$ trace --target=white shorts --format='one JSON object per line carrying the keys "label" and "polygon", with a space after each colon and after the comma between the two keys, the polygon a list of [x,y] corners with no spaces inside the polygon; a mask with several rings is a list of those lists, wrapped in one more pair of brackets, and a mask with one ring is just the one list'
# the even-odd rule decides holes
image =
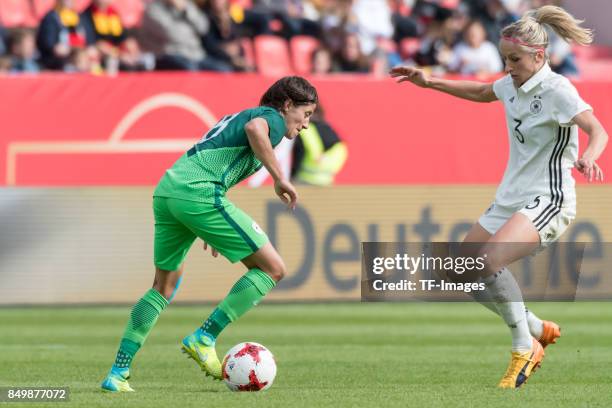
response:
{"label": "white shorts", "polygon": [[542,195],[536,197],[527,204],[521,207],[509,207],[501,206],[496,203],[492,204],[479,219],[478,222],[488,233],[495,234],[514,213],[519,212],[527,216],[538,230],[540,238],[540,245],[542,249],[547,247],[551,243],[557,241],[575,217],[576,213],[576,205],[575,201],[564,201],[561,207],[556,206],[550,201],[550,197]]}

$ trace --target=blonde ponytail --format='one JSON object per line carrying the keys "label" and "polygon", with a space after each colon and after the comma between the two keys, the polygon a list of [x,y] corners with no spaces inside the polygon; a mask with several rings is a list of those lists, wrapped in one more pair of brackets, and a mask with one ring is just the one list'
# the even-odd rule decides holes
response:
{"label": "blonde ponytail", "polygon": [[570,42],[574,42],[581,45],[587,45],[593,42],[593,33],[591,29],[586,28],[579,26],[584,20],[578,20],[562,8],[548,5],[528,12],[523,15],[521,19],[504,28],[501,33],[504,39],[509,39],[520,44],[524,47],[534,49],[545,49],[548,45],[549,40],[544,25],[548,25],[561,37],[566,41]]}
{"label": "blonde ponytail", "polygon": [[580,24],[585,20],[578,20],[562,8],[555,6],[544,6],[530,12],[532,16],[538,23],[548,25],[560,36],[567,42],[573,41],[578,44],[585,45],[592,43],[593,39],[593,30],[581,27]]}

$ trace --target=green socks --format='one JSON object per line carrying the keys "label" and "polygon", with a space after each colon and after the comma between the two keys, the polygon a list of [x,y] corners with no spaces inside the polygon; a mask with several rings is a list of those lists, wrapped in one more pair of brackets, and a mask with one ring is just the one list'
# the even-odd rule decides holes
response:
{"label": "green socks", "polygon": [[154,289],[150,289],[134,306],[131,312],[130,318],[126,327],[117,355],[114,367],[121,369],[129,368],[132,360],[136,353],[144,343],[149,333],[154,326],[160,314],[168,306],[168,301],[158,292]]}
{"label": "green socks", "polygon": [[[271,277],[259,269],[255,268],[250,270],[237,281],[228,294],[198,330],[202,334],[209,338],[214,342],[223,329],[231,322],[236,320],[257,304],[277,284]],[[129,369],[131,363],[134,356],[143,344],[161,313],[168,306],[168,300],[154,289],[150,289],[134,306],[120,344],[113,369],[124,370]]]}
{"label": "green socks", "polygon": [[217,307],[207,319],[201,327],[202,332],[213,341],[216,339],[221,332],[231,321],[225,312]]}
{"label": "green socks", "polygon": [[205,335],[215,341],[217,337],[228,324],[236,320],[257,304],[276,284],[276,283],[269,275],[257,268],[251,269],[236,282],[226,297],[217,307],[204,323],[201,328]]}

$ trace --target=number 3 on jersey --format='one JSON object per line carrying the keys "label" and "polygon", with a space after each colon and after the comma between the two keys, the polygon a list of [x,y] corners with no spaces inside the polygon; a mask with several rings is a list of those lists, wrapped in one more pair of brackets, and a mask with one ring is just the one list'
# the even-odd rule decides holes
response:
{"label": "number 3 on jersey", "polygon": [[236,117],[238,113],[230,115],[224,116],[217,124],[206,133],[198,143],[199,144],[216,136],[220,134],[228,125],[230,121]]}
{"label": "number 3 on jersey", "polygon": [[514,120],[516,123],[516,125],[514,129],[514,134],[517,140],[522,144],[524,144],[525,140],[524,136],[519,129],[522,123],[522,121],[518,119],[514,119]]}

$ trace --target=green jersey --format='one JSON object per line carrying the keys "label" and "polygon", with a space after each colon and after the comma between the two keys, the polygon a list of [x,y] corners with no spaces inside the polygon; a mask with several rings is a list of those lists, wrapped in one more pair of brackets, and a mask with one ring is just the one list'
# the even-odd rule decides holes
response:
{"label": "green jersey", "polygon": [[256,107],[223,117],[218,123],[205,134],[203,138],[177,160],[171,168],[166,171],[154,192],[154,196],[176,198],[194,201],[204,201],[213,202],[215,195],[224,194],[228,189],[256,172],[262,165],[251,148],[244,127],[251,120],[258,117],[265,119],[268,123],[270,140],[273,147],[277,146],[281,141],[286,131],[284,120],[278,111],[270,107]]}

